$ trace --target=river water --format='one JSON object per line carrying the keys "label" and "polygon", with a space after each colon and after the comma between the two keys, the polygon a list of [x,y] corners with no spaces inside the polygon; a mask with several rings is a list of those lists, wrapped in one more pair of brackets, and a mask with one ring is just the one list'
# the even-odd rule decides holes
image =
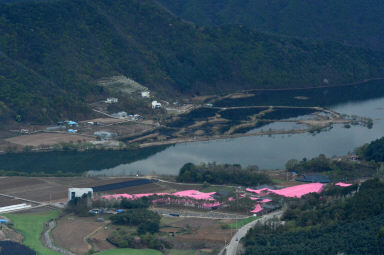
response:
{"label": "river water", "polygon": [[[357,87],[353,87],[348,93],[349,97],[339,96],[341,100],[337,100],[337,95],[333,94],[331,101],[327,106],[336,112],[373,118],[373,126],[370,130],[366,127],[356,126],[347,129],[342,125],[334,125],[330,130],[314,134],[309,133],[286,135],[260,136],[251,136],[238,138],[178,144],[167,148],[145,159],[128,164],[122,164],[115,167],[98,171],[90,171],[89,175],[128,175],[135,174],[139,171],[143,174],[177,174],[180,168],[187,162],[197,163],[206,162],[229,163],[237,163],[244,166],[255,165],[262,169],[276,169],[283,168],[285,163],[290,159],[311,158],[323,153],[327,156],[344,155],[360,145],[384,136],[384,123],[382,119],[384,115],[384,84],[375,84],[375,89],[379,88],[376,94],[366,87],[362,90],[369,91],[369,95],[355,94],[361,92]],[[333,92],[323,90],[318,93],[325,97]],[[276,127],[285,128],[281,123]],[[337,93],[344,92],[339,87]]]}

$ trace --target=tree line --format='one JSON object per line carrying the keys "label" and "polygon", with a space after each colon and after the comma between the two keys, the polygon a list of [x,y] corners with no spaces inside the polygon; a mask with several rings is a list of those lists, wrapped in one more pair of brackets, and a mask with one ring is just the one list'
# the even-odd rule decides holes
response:
{"label": "tree line", "polygon": [[262,172],[258,170],[258,166],[250,166],[244,169],[240,165],[230,164],[219,164],[213,163],[196,165],[192,163],[186,163],[180,170],[176,181],[183,182],[202,183],[206,182],[212,184],[235,184],[247,186],[265,184],[273,183],[269,176]]}

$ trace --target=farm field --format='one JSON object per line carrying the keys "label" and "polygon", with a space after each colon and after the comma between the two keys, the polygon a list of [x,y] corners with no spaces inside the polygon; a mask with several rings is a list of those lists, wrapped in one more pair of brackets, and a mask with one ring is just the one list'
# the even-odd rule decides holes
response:
{"label": "farm field", "polygon": [[94,141],[95,139],[89,137],[66,133],[40,133],[36,134],[28,135],[23,135],[10,138],[4,140],[12,144],[24,146],[31,146],[35,147],[43,145],[48,145],[48,146],[61,143],[66,143],[73,142],[75,143],[79,141],[84,142]]}
{"label": "farm field", "polygon": [[[67,201],[68,193],[68,188],[73,187],[77,187],[81,188],[86,187],[92,187],[109,184],[128,181],[132,180],[132,178],[118,178],[96,177],[4,177],[0,179],[0,193],[40,202],[62,202]],[[102,194],[129,193],[161,192],[166,189],[154,183],[144,185],[124,188],[118,190],[106,191]],[[9,200],[5,200],[3,204],[9,203]],[[15,202],[15,204],[23,202]]]}
{"label": "farm field", "polygon": [[57,245],[71,251],[76,254],[82,254],[87,253],[90,247],[86,240],[89,235],[106,225],[106,223],[102,222],[97,222],[95,217],[78,217],[70,215],[65,215],[57,221],[57,226],[52,232],[53,237]]}
{"label": "farm field", "polygon": [[23,201],[18,200],[2,196],[0,196],[0,207],[2,207],[14,205],[23,203]]}
{"label": "farm field", "polygon": [[108,250],[97,253],[95,254],[98,255],[161,255],[163,254],[159,251],[148,249],[132,249],[126,248],[124,249],[116,249]]}
{"label": "farm field", "polygon": [[61,253],[56,252],[44,247],[40,240],[41,234],[43,231],[44,224],[50,220],[57,217],[59,212],[57,211],[48,211],[50,212],[35,213],[29,214],[31,213],[15,214],[7,214],[6,217],[10,219],[13,223],[16,230],[20,231],[24,238],[23,244],[36,251],[40,255],[60,255]]}
{"label": "farm field", "polygon": [[[230,229],[223,229],[221,225],[233,222],[229,220],[204,219],[202,218],[173,218],[163,217],[162,221],[162,225],[168,226],[167,228],[179,229],[180,232],[175,234],[174,240],[172,241],[174,245],[174,249],[178,250],[186,250],[191,249],[195,250],[204,249],[219,250],[223,246],[225,242],[230,240],[232,236],[231,234],[232,230]],[[166,229],[160,229],[160,231],[166,231]]]}

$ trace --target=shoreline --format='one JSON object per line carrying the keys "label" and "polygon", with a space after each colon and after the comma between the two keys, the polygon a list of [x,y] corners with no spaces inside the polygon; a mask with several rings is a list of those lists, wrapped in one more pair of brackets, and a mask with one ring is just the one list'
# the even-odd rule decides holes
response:
{"label": "shoreline", "polygon": [[[83,147],[79,146],[82,144],[86,145],[86,142],[80,143],[78,140],[77,143],[68,142],[77,146],[69,150],[81,152],[92,150],[123,150],[129,148],[146,148],[154,146],[169,145],[223,139],[229,139],[252,136],[277,135],[306,133],[320,130],[331,126],[334,124],[342,124],[349,126],[356,124],[364,126],[369,126],[366,118],[361,117],[357,120],[323,107],[315,106],[263,105],[247,106],[209,107],[221,111],[235,109],[269,108],[259,113],[251,116],[251,120],[236,124],[227,131],[216,131],[230,121],[223,119],[218,115],[205,121],[195,122],[195,125],[188,125],[175,128],[169,128],[168,124],[155,126],[151,124],[151,128],[132,135],[122,134],[115,138],[110,140],[105,140],[104,144],[95,140],[94,144],[97,148]],[[269,119],[260,120],[258,115],[262,115],[269,111],[276,109],[310,109],[331,115],[328,119],[306,120],[301,120],[291,121],[287,119]],[[326,88],[344,87],[357,85],[362,86],[370,81],[384,80],[384,78],[374,78],[361,81],[340,85],[330,86],[295,88],[257,89],[239,91],[221,96],[220,95],[208,96],[204,101],[215,101],[226,98],[246,97],[248,92],[265,91],[285,91],[306,90]],[[25,152],[29,151],[38,152],[63,151],[63,148],[57,148],[57,145],[65,142],[52,145],[44,144],[37,146],[24,146],[18,143],[14,143],[8,141],[8,147],[4,147],[8,139],[3,139],[3,149],[0,154]],[[272,123],[293,122],[306,125],[308,127],[296,127],[289,130],[282,129],[278,130],[259,131],[252,133],[245,132],[248,130],[242,130],[237,133],[238,129],[246,129],[250,130],[256,128],[259,121],[263,121]],[[68,136],[66,132],[48,131],[39,130],[30,134],[48,133]],[[82,140],[95,138],[93,135],[78,133]],[[117,124],[129,122],[128,120],[119,122],[101,126],[101,127],[118,126]],[[188,112],[205,106],[202,104],[195,104]],[[217,129],[213,132],[202,126],[205,124],[211,125],[211,129]],[[164,132],[162,128],[170,129]],[[111,143],[121,144],[120,146]]]}

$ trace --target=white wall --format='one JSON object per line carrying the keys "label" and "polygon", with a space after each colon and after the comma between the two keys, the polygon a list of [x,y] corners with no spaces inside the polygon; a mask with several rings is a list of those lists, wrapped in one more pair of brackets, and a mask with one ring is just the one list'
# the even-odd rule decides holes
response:
{"label": "white wall", "polygon": [[75,198],[76,197],[80,198],[81,197],[85,194],[88,194],[89,191],[93,197],[93,189],[91,188],[69,188],[68,191],[68,200],[71,200],[72,198],[72,192],[76,193],[75,194]]}

